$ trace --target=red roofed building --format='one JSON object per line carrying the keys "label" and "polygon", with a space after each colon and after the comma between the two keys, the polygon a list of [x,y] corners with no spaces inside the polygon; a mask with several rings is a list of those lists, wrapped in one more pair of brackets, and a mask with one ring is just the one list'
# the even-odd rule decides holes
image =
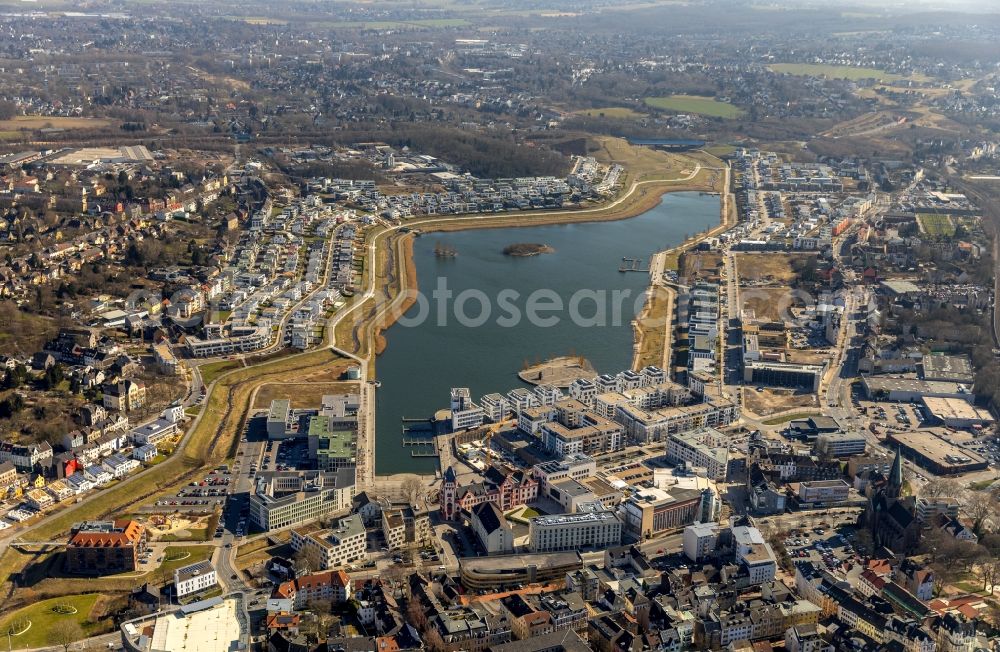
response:
{"label": "red roofed building", "polygon": [[68,573],[100,575],[137,570],[140,554],[145,551],[147,543],[147,535],[145,527],[136,521],[126,520],[118,520],[111,522],[86,522],[74,525],[66,549],[65,566]]}
{"label": "red roofed building", "polygon": [[857,588],[859,592],[867,597],[876,596],[881,596],[885,585],[888,583],[885,577],[879,575],[870,569],[866,569],[860,576]]}
{"label": "red roofed building", "polygon": [[274,612],[268,614],[266,621],[266,627],[269,632],[282,631],[287,631],[293,634],[298,634],[300,623],[300,617],[298,614],[285,612]]}
{"label": "red roofed building", "polygon": [[300,609],[310,602],[317,600],[321,601],[344,602],[350,598],[352,594],[350,577],[342,570],[337,570],[302,576],[278,585],[273,593],[272,598],[291,600],[295,609]]}

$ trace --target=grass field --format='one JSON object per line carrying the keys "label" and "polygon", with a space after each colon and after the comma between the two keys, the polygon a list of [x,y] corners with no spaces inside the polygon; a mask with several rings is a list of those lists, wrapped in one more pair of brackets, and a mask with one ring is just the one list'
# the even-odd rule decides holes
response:
{"label": "grass field", "polygon": [[469,25],[469,21],[461,18],[442,18],[440,19],[425,19],[409,21],[354,21],[340,22],[322,21],[316,24],[331,29],[345,28],[364,29],[415,29],[461,27]]}
{"label": "grass field", "polygon": [[[0,620],[0,632],[5,639],[9,628],[17,621],[21,621],[25,627],[30,620],[30,627],[20,635],[10,637],[10,643],[13,649],[22,649],[43,647],[55,641],[49,640],[49,632],[62,621],[69,621],[79,625],[85,636],[96,635],[109,629],[111,622],[90,622],[90,614],[101,595],[96,593],[73,595],[40,601],[12,613]],[[57,609],[63,606],[76,613],[61,613]]]}
{"label": "grass field", "polygon": [[646,114],[638,112],[628,107],[607,107],[582,110],[576,112],[577,114],[592,117],[603,117],[619,119],[632,119],[646,117]]}
{"label": "grass field", "polygon": [[739,117],[743,113],[741,109],[725,102],[721,102],[709,97],[686,95],[673,95],[661,97],[648,97],[643,100],[650,107],[682,113],[692,113],[729,119]]}
{"label": "grass field", "polygon": [[905,78],[903,76],[878,69],[861,67],[836,65],[816,64],[779,63],[768,66],[774,72],[805,76],[823,76],[849,80],[878,79],[884,81],[897,81]]}
{"label": "grass field", "polygon": [[956,226],[951,216],[945,215],[926,213],[919,213],[917,216],[918,223],[922,232],[932,236],[939,236],[950,237],[954,235],[956,231]]}
{"label": "grass field", "polygon": [[201,373],[203,382],[206,387],[210,385],[217,378],[224,373],[240,366],[240,362],[233,360],[222,360],[203,365],[199,368]]}
{"label": "grass field", "polygon": [[736,150],[736,146],[724,144],[718,144],[705,147],[704,150],[710,154],[721,157],[731,154]]}
{"label": "grass field", "polygon": [[214,548],[206,545],[204,546],[168,546],[165,550],[163,555],[164,559],[157,572],[161,573],[168,572],[172,573],[176,569],[204,560],[209,559]]}
{"label": "grass field", "polygon": [[94,129],[108,127],[113,123],[109,120],[96,118],[85,118],[50,116],[16,116],[7,120],[0,120],[0,131],[11,131],[16,133],[22,130],[31,131],[44,128],[64,129],[68,130],[77,129]]}

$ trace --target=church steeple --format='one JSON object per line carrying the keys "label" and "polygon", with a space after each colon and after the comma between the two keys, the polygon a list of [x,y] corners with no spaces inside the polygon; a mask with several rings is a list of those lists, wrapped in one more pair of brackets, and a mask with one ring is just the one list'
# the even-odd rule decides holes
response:
{"label": "church steeple", "polygon": [[893,463],[889,473],[888,482],[889,491],[897,498],[900,496],[904,480],[901,450],[897,449]]}

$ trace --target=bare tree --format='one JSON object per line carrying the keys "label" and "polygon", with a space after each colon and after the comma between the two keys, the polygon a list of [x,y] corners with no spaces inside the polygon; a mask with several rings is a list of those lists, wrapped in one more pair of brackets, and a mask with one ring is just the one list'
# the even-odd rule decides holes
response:
{"label": "bare tree", "polygon": [[919,492],[920,496],[924,498],[931,498],[948,497],[957,498],[961,492],[961,488],[957,482],[951,479],[941,478],[936,478],[929,481],[922,486]]}
{"label": "bare tree", "polygon": [[47,640],[51,645],[63,647],[64,651],[68,650],[70,645],[75,642],[81,640],[84,636],[83,631],[79,624],[72,620],[64,618],[56,622],[48,628],[47,636]]}
{"label": "bare tree", "polygon": [[993,558],[989,558],[983,560],[977,567],[980,576],[983,580],[983,590],[992,593],[993,589],[1000,581],[1000,559]]}
{"label": "bare tree", "polygon": [[977,536],[981,534],[982,527],[987,518],[995,512],[998,506],[996,498],[989,493],[981,492],[970,493],[965,505],[965,511],[969,517],[973,519],[973,531]]}
{"label": "bare tree", "polygon": [[418,500],[424,494],[425,488],[419,477],[413,476],[404,480],[401,486],[401,489],[405,498],[412,505],[416,505]]}
{"label": "bare tree", "polygon": [[323,570],[324,565],[322,557],[319,551],[314,546],[306,546],[295,553],[292,558],[295,569],[301,574],[308,574],[315,571]]}

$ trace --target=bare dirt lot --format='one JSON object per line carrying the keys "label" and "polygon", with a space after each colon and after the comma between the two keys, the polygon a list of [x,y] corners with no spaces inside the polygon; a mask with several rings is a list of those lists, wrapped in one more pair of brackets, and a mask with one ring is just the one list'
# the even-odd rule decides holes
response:
{"label": "bare dirt lot", "polygon": [[358,382],[307,382],[299,383],[265,384],[258,390],[254,405],[255,409],[267,409],[273,399],[290,399],[292,409],[314,408],[319,406],[323,395],[350,393],[358,391]]}
{"label": "bare dirt lot", "polygon": [[685,252],[682,258],[683,264],[679,275],[687,279],[718,277],[722,264],[722,258],[721,254],[714,252]]}
{"label": "bare dirt lot", "polygon": [[760,392],[751,387],[747,387],[744,391],[744,405],[750,411],[762,417],[795,408],[819,408],[817,395],[798,392],[792,389],[776,388],[764,388]]}
{"label": "bare dirt lot", "polygon": [[794,280],[797,276],[792,267],[792,260],[809,258],[809,255],[797,254],[786,254],[775,252],[765,253],[738,253],[734,255],[740,280],[786,284]]}
{"label": "bare dirt lot", "polygon": [[792,302],[791,288],[785,287],[740,287],[740,294],[741,307],[753,309],[757,319],[780,321],[791,317],[788,309]]}

